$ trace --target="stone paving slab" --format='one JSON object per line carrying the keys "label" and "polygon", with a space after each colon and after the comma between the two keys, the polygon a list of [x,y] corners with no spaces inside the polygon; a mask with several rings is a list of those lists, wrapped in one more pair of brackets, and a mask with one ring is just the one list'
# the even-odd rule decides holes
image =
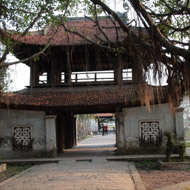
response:
{"label": "stone paving slab", "polygon": [[65,160],[60,161],[57,163],[53,163],[37,165],[26,172],[23,175],[21,174],[12,180],[10,179],[0,184],[0,190],[56,190],[146,190],[142,185],[138,185],[142,182],[138,178],[138,173],[134,165],[128,162],[122,162],[108,161],[104,159],[94,159],[91,161],[85,161]]}

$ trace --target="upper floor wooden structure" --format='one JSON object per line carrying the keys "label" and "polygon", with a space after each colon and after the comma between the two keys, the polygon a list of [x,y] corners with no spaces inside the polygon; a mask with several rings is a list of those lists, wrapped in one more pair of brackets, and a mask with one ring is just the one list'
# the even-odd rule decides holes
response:
{"label": "upper floor wooden structure", "polygon": [[[109,85],[119,85],[129,83],[140,83],[144,82],[143,75],[143,70],[141,76],[135,74],[135,68],[133,63],[136,61],[135,56],[131,57],[124,50],[121,54],[114,50],[109,49],[109,44],[113,44],[117,48],[124,42],[126,35],[117,24],[108,19],[103,19],[99,21],[99,27],[93,22],[88,20],[68,21],[65,25],[69,30],[77,32],[79,34],[66,32],[63,26],[57,28],[50,25],[45,28],[42,31],[32,32],[28,35],[19,39],[20,45],[15,48],[15,53],[18,58],[22,59],[32,55],[39,51],[49,42],[49,48],[42,54],[34,60],[30,60],[25,63],[29,66],[31,71],[30,86],[32,88],[37,88],[60,87],[73,86],[96,85],[102,84]],[[104,32],[99,29],[100,26]],[[16,35],[13,39],[17,39]],[[139,31],[135,28],[133,29],[137,31]],[[84,35],[84,38],[80,37]]]}

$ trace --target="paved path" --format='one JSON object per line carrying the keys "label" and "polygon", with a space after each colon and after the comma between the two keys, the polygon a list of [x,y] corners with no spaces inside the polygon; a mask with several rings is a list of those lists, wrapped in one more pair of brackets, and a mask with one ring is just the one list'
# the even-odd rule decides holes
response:
{"label": "paved path", "polygon": [[109,161],[109,162],[104,159],[93,159],[92,162],[85,161],[77,162],[73,160],[66,160],[55,163],[37,165],[32,168],[23,174],[7,181],[0,183],[0,190],[145,190],[140,178],[133,164],[128,162],[119,162]]}
{"label": "paved path", "polygon": [[[78,146],[68,152],[56,163],[52,163],[36,165],[24,173],[6,181],[0,183],[0,190],[145,190],[144,186],[138,173],[133,163],[124,161],[107,161],[105,156],[109,155],[110,151],[115,150],[115,135],[111,135],[105,136],[98,135],[87,139],[80,142]],[[78,159],[81,153],[87,159]],[[75,153],[71,152],[75,150]]]}
{"label": "paved path", "polygon": [[65,149],[64,152],[58,155],[59,159],[61,157],[100,157],[106,157],[111,156],[115,154],[117,148],[115,147],[116,143],[116,135],[114,134],[110,134],[108,135],[103,136],[101,135],[95,135],[86,139],[79,141],[78,145],[76,146],[72,149]]}
{"label": "paved path", "polygon": [[84,140],[79,141],[79,142],[77,146],[78,148],[83,147],[92,147],[90,148],[97,147],[114,147],[116,144],[116,134],[112,134],[114,133],[111,134],[102,136],[103,135],[95,135],[91,137]]}

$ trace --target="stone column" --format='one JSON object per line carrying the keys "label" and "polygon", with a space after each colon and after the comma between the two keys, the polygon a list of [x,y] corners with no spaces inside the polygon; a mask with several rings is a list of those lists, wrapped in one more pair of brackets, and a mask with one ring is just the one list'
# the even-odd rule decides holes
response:
{"label": "stone column", "polygon": [[183,114],[183,110],[185,109],[181,108],[177,108],[176,110],[175,117],[175,121],[176,133],[176,137],[178,142],[184,142],[184,127]]}
{"label": "stone column", "polygon": [[117,151],[120,153],[125,152],[125,132],[124,119],[125,113],[121,112],[118,113],[117,112],[115,116],[116,120],[116,139]]}
{"label": "stone column", "polygon": [[46,133],[46,146],[47,156],[50,157],[56,157],[57,155],[57,151],[56,130],[56,116],[54,115],[49,115],[45,117]]}

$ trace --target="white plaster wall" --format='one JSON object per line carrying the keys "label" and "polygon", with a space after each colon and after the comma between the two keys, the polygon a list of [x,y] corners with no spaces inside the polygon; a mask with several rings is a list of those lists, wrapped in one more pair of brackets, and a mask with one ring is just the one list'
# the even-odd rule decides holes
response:
{"label": "white plaster wall", "polygon": [[162,104],[158,105],[154,105],[150,106],[150,110],[145,106],[140,107],[126,108],[123,110],[124,114],[124,136],[125,142],[124,142],[126,147],[133,146],[139,146],[139,140],[140,134],[139,125],[139,121],[144,120],[159,120],[160,122],[160,129],[162,130],[162,134],[167,130],[169,130],[173,132],[175,132],[175,121],[174,117],[171,112],[169,108],[168,104]]}
{"label": "white plaster wall", "polygon": [[[0,140],[1,138],[0,147],[0,156],[9,157],[26,157],[31,156],[35,153],[37,154],[41,152],[45,152],[46,148],[46,141],[45,137],[46,133],[45,128],[45,112],[41,111],[36,111],[20,110],[4,109],[0,109]],[[20,152],[18,151],[12,151],[12,144],[11,140],[13,136],[12,126],[23,126],[25,125],[33,127],[32,128],[32,132],[31,134],[33,142],[33,151]]]}

